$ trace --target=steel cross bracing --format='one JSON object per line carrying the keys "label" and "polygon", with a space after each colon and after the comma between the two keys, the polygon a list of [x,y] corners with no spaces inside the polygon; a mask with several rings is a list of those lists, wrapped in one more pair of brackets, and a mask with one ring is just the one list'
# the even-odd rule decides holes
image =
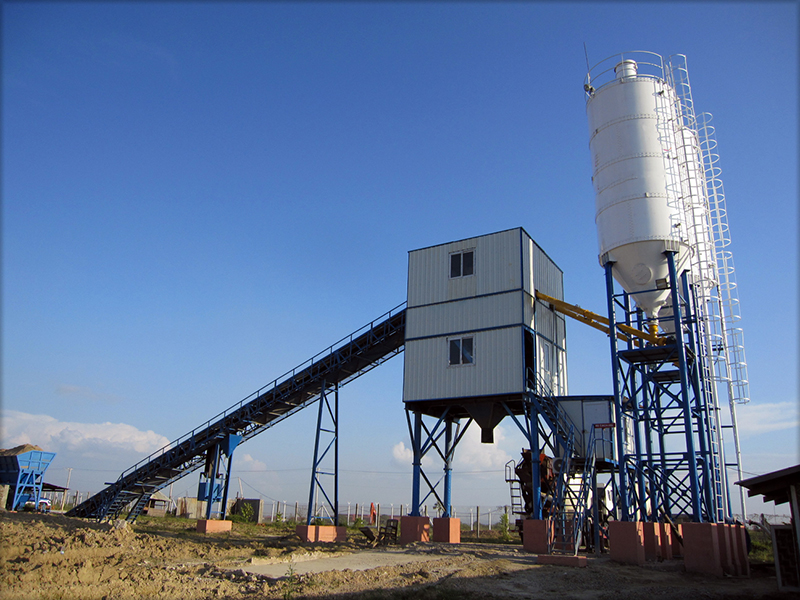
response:
{"label": "steel cross bracing", "polygon": [[346,384],[400,353],[404,350],[405,318],[405,302],[391,311],[371,322],[203,424],[137,463],[121,474],[118,480],[68,512],[68,516],[98,519],[117,518],[125,507],[136,501],[134,509],[129,512],[129,519],[133,521],[152,494],[204,465],[207,451],[232,434],[240,436],[245,440],[250,439],[319,399],[321,393]]}
{"label": "steel cross bracing", "polygon": [[[716,414],[710,401],[708,388],[710,375],[705,355],[699,347],[702,325],[696,317],[693,289],[686,272],[679,278],[675,272],[673,254],[667,253],[671,269],[670,285],[675,334],[670,344],[640,348],[619,346],[615,337],[610,336],[614,370],[615,406],[617,425],[619,516],[622,520],[658,521],[664,514],[672,518],[683,514],[695,521],[723,522],[727,486],[722,475]],[[606,265],[610,320],[645,327],[643,314],[632,307],[631,294],[614,294],[610,262]]]}

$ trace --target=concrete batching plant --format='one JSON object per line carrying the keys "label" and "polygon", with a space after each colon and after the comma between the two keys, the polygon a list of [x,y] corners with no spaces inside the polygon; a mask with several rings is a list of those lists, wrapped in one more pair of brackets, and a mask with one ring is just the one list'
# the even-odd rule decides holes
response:
{"label": "concrete batching plant", "polygon": [[[611,57],[589,70],[585,83],[600,263],[605,270],[608,318],[564,302],[562,271],[521,227],[410,251],[407,301],[125,471],[117,481],[68,513],[74,516],[114,519],[125,510],[132,521],[154,492],[191,472],[203,468],[197,498],[207,501],[206,520],[218,513],[224,518],[233,448],[315,402],[320,401],[305,536],[318,518],[338,524],[338,400],[341,387],[405,350],[403,397],[413,456],[411,504],[401,523],[401,541],[428,539],[424,502],[434,499],[442,517],[434,521],[433,540],[458,542],[460,526],[451,514],[452,466],[455,451],[469,426],[479,427],[483,443],[492,443],[495,426],[508,417],[525,437],[522,462],[507,465],[506,476],[512,491],[512,512],[519,517],[526,549],[541,553],[576,553],[585,542],[599,552],[614,524],[648,525],[650,531],[678,520],[720,524],[733,518],[727,469],[742,471],[736,425],[736,404],[748,401],[749,395],[724,200],[710,115],[695,115],[684,56],[663,58],[643,51]],[[608,333],[613,371],[613,396],[568,396],[565,315]],[[442,470],[434,474],[430,457],[440,456]],[[333,477],[330,494],[324,490],[322,475]]]}

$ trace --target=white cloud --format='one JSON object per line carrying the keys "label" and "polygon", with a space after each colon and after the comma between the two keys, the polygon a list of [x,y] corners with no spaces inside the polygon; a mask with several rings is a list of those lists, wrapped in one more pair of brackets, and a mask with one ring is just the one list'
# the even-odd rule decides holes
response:
{"label": "white cloud", "polygon": [[[473,423],[469,427],[457,446],[453,465],[456,470],[466,471],[485,470],[489,471],[503,469],[505,465],[511,458],[507,452],[499,446],[506,440],[505,431],[501,426],[497,426],[494,431],[494,444],[481,444],[480,439],[480,428]],[[413,458],[413,451],[401,441],[392,447],[392,460],[397,466],[407,467],[411,465]],[[443,464],[435,449],[431,449],[423,458],[423,466],[427,468]]]}
{"label": "white cloud", "polygon": [[151,430],[143,431],[125,423],[91,423],[63,422],[47,415],[37,415],[11,410],[3,410],[2,433],[3,446],[12,447],[26,443],[35,444],[48,451],[59,452],[68,452],[73,456],[80,456],[86,458],[105,458],[110,454],[129,453],[139,455],[148,454],[168,444],[170,439]]}
{"label": "white cloud", "polygon": [[407,448],[402,441],[392,447],[392,457],[394,462],[399,465],[406,467],[412,464],[413,458],[413,452],[411,448]]}
{"label": "white cloud", "polygon": [[251,454],[247,453],[242,455],[234,453],[234,463],[237,470],[241,472],[246,472],[250,471],[255,472],[266,472],[268,469],[266,463],[253,458]]}
{"label": "white cloud", "polygon": [[480,442],[481,430],[474,422],[467,430],[456,449],[454,465],[459,470],[496,470],[503,469],[506,463],[512,458],[500,445],[506,440],[506,433],[502,426],[497,426],[494,430],[494,442],[490,444],[484,444]]}
{"label": "white cloud", "polygon": [[771,403],[751,402],[751,403],[737,407],[737,421],[739,433],[743,436],[756,435],[791,429],[797,429],[800,425],[800,412],[796,404],[789,402]]}

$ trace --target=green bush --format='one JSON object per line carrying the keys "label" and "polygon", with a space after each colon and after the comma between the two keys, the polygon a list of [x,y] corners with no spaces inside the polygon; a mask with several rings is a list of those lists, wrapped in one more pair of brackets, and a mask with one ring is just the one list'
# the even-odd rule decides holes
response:
{"label": "green bush", "polygon": [[765,532],[759,529],[748,529],[751,540],[751,550],[749,557],[751,562],[760,563],[774,563],[774,557],[771,537]]}

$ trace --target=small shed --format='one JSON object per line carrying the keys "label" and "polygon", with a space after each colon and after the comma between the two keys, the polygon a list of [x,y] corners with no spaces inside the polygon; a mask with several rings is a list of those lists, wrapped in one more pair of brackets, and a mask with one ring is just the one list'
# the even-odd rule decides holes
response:
{"label": "small shed", "polygon": [[169,511],[171,502],[170,498],[160,491],[157,491],[151,496],[143,510],[144,515],[158,517],[165,517],[168,511]]}
{"label": "small shed", "polygon": [[772,539],[779,590],[800,592],[800,530],[798,526],[798,516],[800,516],[800,465],[787,468],[737,482],[737,484],[748,489],[748,496],[763,496],[764,500],[773,502],[777,505],[789,503],[791,514],[791,525],[772,525]]}

